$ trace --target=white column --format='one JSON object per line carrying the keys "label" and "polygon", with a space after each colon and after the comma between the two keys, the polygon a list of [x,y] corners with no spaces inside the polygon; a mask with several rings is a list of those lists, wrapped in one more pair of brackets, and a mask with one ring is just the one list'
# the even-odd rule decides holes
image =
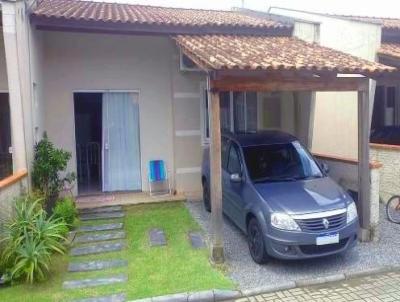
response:
{"label": "white column", "polygon": [[361,239],[364,241],[370,241],[373,234],[373,230],[371,230],[371,206],[370,208],[371,200],[371,182],[369,164],[369,131],[370,127],[369,118],[369,90],[358,91],[358,186],[359,190],[358,193],[358,208],[361,230]]}
{"label": "white column", "polygon": [[17,50],[16,16],[16,3],[2,1],[2,11],[3,33],[4,39],[7,70],[9,97],[11,121],[11,127],[13,167],[14,171],[15,172],[22,169],[27,169],[26,150],[24,128],[23,112],[21,84],[21,78]]}

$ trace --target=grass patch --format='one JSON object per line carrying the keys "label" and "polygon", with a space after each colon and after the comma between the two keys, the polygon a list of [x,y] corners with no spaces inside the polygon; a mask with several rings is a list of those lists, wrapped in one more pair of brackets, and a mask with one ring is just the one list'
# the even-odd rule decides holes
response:
{"label": "grass patch", "polygon": [[[97,255],[73,257],[63,256],[54,257],[51,276],[48,281],[30,286],[22,284],[0,289],[0,301],[34,301],[68,301],[74,299],[125,292],[128,300],[188,291],[198,291],[216,288],[223,289],[233,289],[234,285],[231,280],[224,275],[223,268],[215,268],[209,263],[207,249],[195,250],[191,248],[187,232],[200,229],[199,225],[195,222],[182,202],[133,206],[126,209],[126,215],[123,220],[127,236],[126,240],[127,248],[122,251]],[[68,261],[85,261],[97,259],[128,259],[128,267],[111,269],[103,271],[80,273],[66,273]],[[129,279],[128,283],[77,290],[62,290],[62,284],[64,280],[93,278],[112,275],[126,273]],[[150,228],[160,228],[165,231],[168,244],[163,247],[149,247],[148,232]],[[88,225],[99,224],[99,221],[81,222],[81,225]],[[100,223],[110,223],[109,219]]]}

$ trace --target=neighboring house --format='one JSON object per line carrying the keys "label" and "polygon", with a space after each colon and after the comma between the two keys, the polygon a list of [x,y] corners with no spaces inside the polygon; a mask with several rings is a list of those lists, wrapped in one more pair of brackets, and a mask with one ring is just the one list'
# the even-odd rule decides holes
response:
{"label": "neighboring house", "polygon": [[[366,208],[371,206],[368,170],[367,127],[362,127],[362,121],[369,120],[364,111],[359,113],[360,121],[359,128],[354,120],[357,115],[357,90],[360,110],[368,108],[365,100],[374,88],[374,84],[366,85],[365,80],[375,75],[393,73],[395,69],[374,62],[374,55],[379,47],[380,31],[378,26],[367,23],[346,20],[343,29],[349,24],[361,24],[356,30],[368,35],[371,46],[360,55],[364,60],[291,37],[295,35],[307,41],[319,41],[323,46],[333,46],[325,42],[325,27],[316,28],[316,23],[305,21],[295,23],[270,17],[250,16],[242,12],[182,9],[72,0],[38,0],[34,1],[2,1],[3,39],[5,43],[0,52],[0,70],[7,70],[7,77],[0,75],[0,85],[9,95],[13,172],[25,175],[32,162],[34,145],[45,131],[56,146],[69,150],[73,154],[67,170],[78,173],[78,185],[73,193],[80,194],[122,191],[148,191],[147,168],[150,159],[163,159],[167,164],[174,190],[197,198],[201,197],[201,179],[200,168],[203,146],[209,143],[212,130],[209,120],[211,97],[218,97],[222,131],[249,131],[268,128],[280,129],[296,134],[304,144],[323,154],[340,148],[349,157],[358,149],[363,155],[358,166],[356,162],[351,162],[353,178],[357,179],[357,171],[361,171],[362,191]],[[332,117],[321,116],[327,103],[332,103]],[[343,129],[335,136],[330,133],[334,127]],[[341,128],[343,114],[350,125]],[[349,90],[354,92],[312,92],[316,90],[330,91]],[[358,146],[354,137],[358,130],[361,138]],[[326,123],[320,128],[317,121]],[[369,227],[370,220],[363,225]]]}
{"label": "neighboring house", "polygon": [[[400,64],[400,19],[332,15],[275,7],[271,7],[268,13],[246,10],[240,10],[247,15],[255,16],[284,21],[294,25],[294,35],[311,42],[313,42],[363,58],[398,68]],[[382,162],[380,195],[382,200],[386,201],[393,195],[400,191],[400,170],[396,167],[400,166],[400,147],[396,146],[400,143],[400,82],[396,76],[391,80],[370,81],[371,139],[371,159]],[[315,153],[347,158],[357,158],[357,121],[355,113],[357,109],[357,96],[351,92],[341,92],[325,93],[317,92],[315,96],[312,144],[312,151]]]}

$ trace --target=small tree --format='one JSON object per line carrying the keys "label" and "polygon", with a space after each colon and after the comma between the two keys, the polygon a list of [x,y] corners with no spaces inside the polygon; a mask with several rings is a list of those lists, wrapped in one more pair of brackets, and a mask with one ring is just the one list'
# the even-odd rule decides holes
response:
{"label": "small tree", "polygon": [[67,165],[71,157],[71,153],[54,147],[53,143],[49,141],[46,133],[44,133],[44,137],[40,142],[36,144],[34,158],[32,176],[32,180],[34,188],[42,192],[46,201],[47,210],[52,208],[60,192],[63,188],[65,182],[70,182],[75,179],[75,175],[72,173],[66,173],[64,177],[59,176],[61,173],[66,171]]}

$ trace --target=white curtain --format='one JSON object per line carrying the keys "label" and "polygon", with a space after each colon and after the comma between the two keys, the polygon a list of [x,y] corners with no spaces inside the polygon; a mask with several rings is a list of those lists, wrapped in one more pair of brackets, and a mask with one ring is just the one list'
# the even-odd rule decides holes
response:
{"label": "white curtain", "polygon": [[141,190],[140,156],[139,137],[139,118],[138,95],[133,93],[108,92],[103,94],[102,116],[103,128],[103,191],[132,191]]}

